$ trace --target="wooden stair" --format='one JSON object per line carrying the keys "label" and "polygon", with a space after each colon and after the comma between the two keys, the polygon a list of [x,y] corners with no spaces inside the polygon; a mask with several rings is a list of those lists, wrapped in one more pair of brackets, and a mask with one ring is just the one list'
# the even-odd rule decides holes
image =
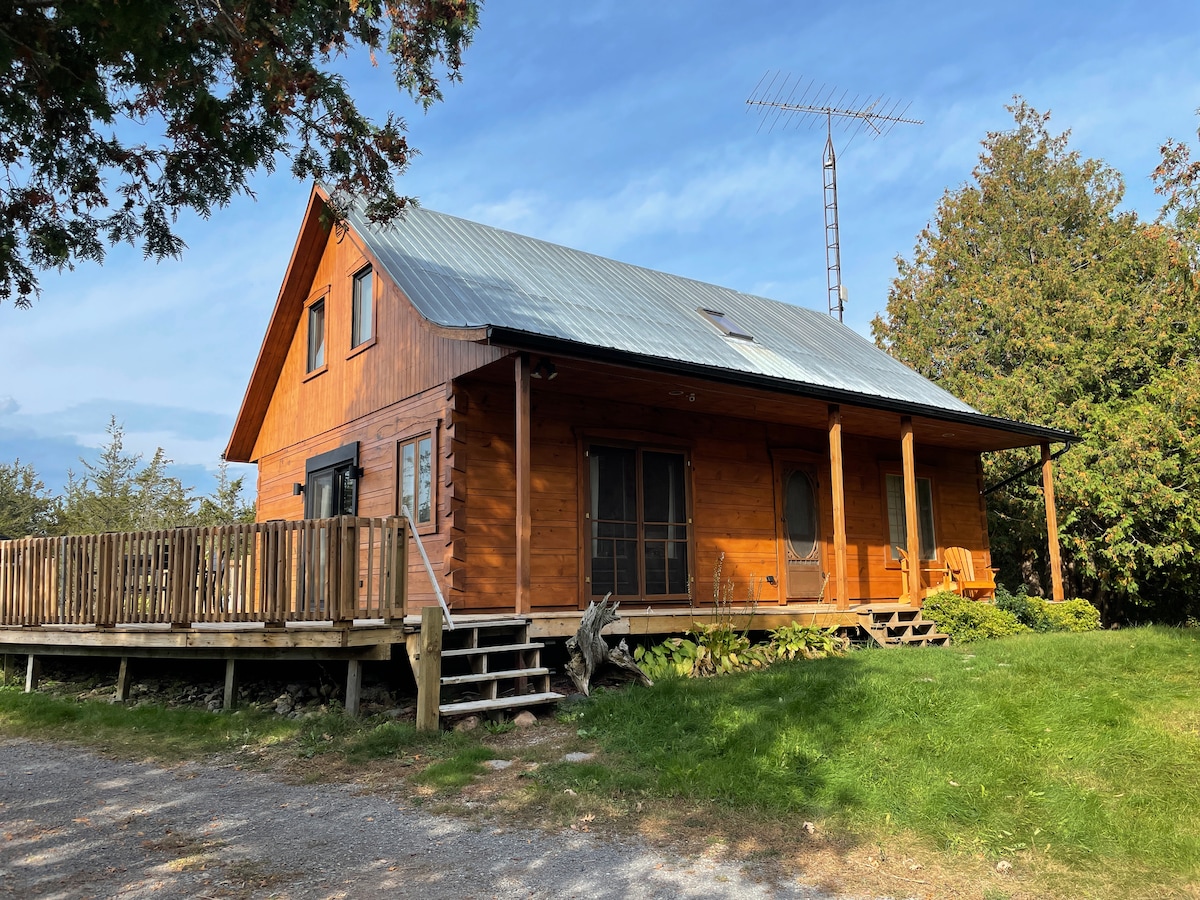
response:
{"label": "wooden stair", "polygon": [[456,716],[481,713],[494,714],[508,710],[554,702],[564,697],[550,688],[550,670],[541,664],[541,652],[545,644],[528,641],[529,619],[520,617],[461,622],[454,630],[443,631],[442,666],[439,709],[440,716]]}
{"label": "wooden stair", "polygon": [[920,608],[897,603],[893,604],[871,604],[857,608],[860,627],[881,647],[893,647],[905,645],[918,646],[940,646],[949,644],[950,636],[937,632],[935,622],[923,619]]}

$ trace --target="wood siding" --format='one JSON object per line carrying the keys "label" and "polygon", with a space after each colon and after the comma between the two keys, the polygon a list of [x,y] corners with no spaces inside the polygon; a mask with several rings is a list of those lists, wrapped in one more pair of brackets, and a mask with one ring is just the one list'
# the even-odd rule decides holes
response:
{"label": "wood siding", "polygon": [[[833,514],[827,431],[554,393],[534,382],[532,400],[532,610],[574,608],[588,599],[582,588],[585,572],[580,450],[587,437],[663,443],[690,448],[695,592],[696,605],[712,605],[712,571],[719,554],[725,553],[724,575],[738,584],[735,600],[742,601],[751,577],[775,576],[777,586],[762,584],[761,603],[777,603],[783,581],[778,552],[779,488],[775,476],[775,459],[804,463],[818,477],[823,567],[833,573]],[[466,458],[466,488],[455,605],[477,611],[512,609],[515,601],[515,397],[513,388],[499,381],[465,378],[456,387]],[[900,592],[900,568],[889,560],[884,474],[901,472],[900,420],[895,416],[895,440],[843,434],[849,601],[897,599]],[[917,475],[933,480],[936,539],[939,548],[965,546],[990,563],[976,452],[916,445]],[[940,579],[939,563],[929,563],[926,585]]]}
{"label": "wood siding", "polygon": [[339,236],[336,230],[327,237],[323,254],[308,288],[309,299],[325,294],[325,369],[318,374],[307,376],[307,304],[294,324],[291,343],[251,454],[255,461],[352,423],[506,355],[506,350],[443,337],[425,325],[408,300],[376,264],[373,282],[375,294],[374,338],[359,348],[350,348],[352,287],[353,275],[371,262],[352,231]]}

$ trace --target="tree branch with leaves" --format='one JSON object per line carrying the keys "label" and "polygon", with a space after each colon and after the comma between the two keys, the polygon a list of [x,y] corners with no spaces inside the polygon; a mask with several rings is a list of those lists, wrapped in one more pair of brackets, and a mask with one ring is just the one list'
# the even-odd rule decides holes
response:
{"label": "tree branch with leaves", "polygon": [[442,99],[442,80],[459,81],[463,53],[478,25],[479,0],[177,0],[94,0],[82,4],[15,0],[0,7],[0,157],[5,171],[0,183],[0,298],[27,307],[38,293],[38,270],[70,268],[82,260],[103,261],[107,246],[126,241],[154,259],[180,255],[185,245],[173,229],[180,212],[190,208],[205,218],[240,194],[251,194],[250,179],[258,170],[273,171],[278,159],[289,159],[294,177],[328,183],[336,215],[344,215],[353,197],[368,197],[367,216],[375,222],[391,220],[413,201],[397,193],[396,184],[416,150],[406,141],[404,120],[390,113],[379,125],[360,112],[333,63],[353,53],[390,55],[397,85],[425,108]]}

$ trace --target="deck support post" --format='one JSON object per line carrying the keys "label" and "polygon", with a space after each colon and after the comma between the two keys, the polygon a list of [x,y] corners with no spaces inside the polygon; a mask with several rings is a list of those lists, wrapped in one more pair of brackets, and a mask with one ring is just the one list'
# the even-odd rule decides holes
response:
{"label": "deck support post", "polygon": [[416,728],[420,731],[436,731],[439,727],[441,688],[441,662],[443,627],[441,612],[437,607],[424,607],[421,614],[420,656],[417,671],[417,711]]}
{"label": "deck support post", "polygon": [[0,684],[7,685],[12,677],[12,658],[10,654],[6,653],[3,656],[3,661],[2,674],[3,680]]}
{"label": "deck support post", "polygon": [[239,684],[237,661],[234,657],[226,660],[224,685],[223,710],[231,711],[237,707]]}
{"label": "deck support post", "polygon": [[1048,442],[1042,442],[1041,447],[1042,475],[1048,537],[1049,558],[1051,571],[1052,597],[1053,601],[1063,601],[1065,597],[1062,574],[1061,551],[1059,540],[1052,470],[1052,459]]}
{"label": "deck support post", "polygon": [[130,698],[131,678],[131,673],[130,658],[124,655],[120,660],[115,695],[115,699],[119,702],[125,702]]}
{"label": "deck support post", "polygon": [[919,512],[915,465],[915,450],[912,420],[910,416],[901,416],[902,457],[905,507],[906,537],[906,551],[908,558],[908,577],[909,603],[914,606],[921,606],[923,599],[923,582],[921,570]]}
{"label": "deck support post", "polygon": [[848,608],[849,602],[846,520],[845,513],[843,453],[842,446],[842,420],[839,405],[829,405],[829,433],[832,503],[834,527],[835,583],[837,606],[842,609]]}
{"label": "deck support post", "polygon": [[517,355],[515,367],[516,402],[515,460],[516,480],[516,585],[515,612],[521,614],[529,613],[531,596],[531,403],[530,361],[528,354]]}
{"label": "deck support post", "polygon": [[37,656],[31,653],[28,657],[25,685],[25,693],[31,693],[37,689],[41,673],[41,661]]}
{"label": "deck support post", "polygon": [[[350,659],[348,662],[346,696],[345,708],[347,715],[357,718],[360,713],[362,677],[362,661],[358,659]],[[436,610],[440,617],[440,608]]]}

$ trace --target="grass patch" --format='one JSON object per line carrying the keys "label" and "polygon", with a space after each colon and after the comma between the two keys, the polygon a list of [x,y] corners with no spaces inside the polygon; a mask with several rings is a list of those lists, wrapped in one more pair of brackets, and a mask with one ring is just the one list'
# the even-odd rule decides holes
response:
{"label": "grass patch", "polygon": [[131,708],[123,705],[97,701],[83,702],[39,693],[25,694],[19,687],[0,687],[0,728],[5,736],[78,742],[123,755],[155,757],[167,761],[194,759],[197,755],[238,749],[246,745],[260,747],[276,745],[293,738],[298,726],[295,721],[251,710],[218,715],[204,710],[147,705]]}
{"label": "grass patch", "polygon": [[464,748],[449,758],[430,764],[413,778],[414,783],[428,785],[437,790],[447,790],[463,787],[472,782],[476,776],[484,774],[485,770],[481,763],[487,760],[495,758],[496,754],[486,746],[475,745]]}
{"label": "grass patch", "polygon": [[862,652],[841,658],[778,664],[765,671],[708,680],[670,680],[655,687],[597,694],[577,724],[607,751],[605,767],[551,768],[544,777],[581,792],[641,791],[659,797],[705,800],[775,821],[803,817],[866,841],[909,833],[949,853],[1009,859],[1041,873],[1050,889],[1058,877],[1100,879],[1096,893],[1127,896],[1196,889],[1200,876],[1200,742],[1193,728],[1200,671],[1200,636],[1193,631],[1135,629],[1116,632],[1019,636],[962,648]]}

